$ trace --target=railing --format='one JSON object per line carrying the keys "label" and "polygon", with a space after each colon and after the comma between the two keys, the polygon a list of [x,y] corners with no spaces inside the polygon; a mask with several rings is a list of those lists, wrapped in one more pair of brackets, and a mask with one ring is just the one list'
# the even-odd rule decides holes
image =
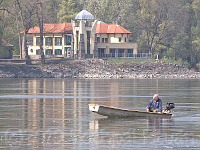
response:
{"label": "railing", "polygon": [[152,54],[150,53],[141,53],[135,54],[131,53],[127,53],[127,57],[126,58],[124,53],[112,53],[108,54],[100,53],[99,56],[99,58],[125,58],[140,59],[151,59],[152,58]]}

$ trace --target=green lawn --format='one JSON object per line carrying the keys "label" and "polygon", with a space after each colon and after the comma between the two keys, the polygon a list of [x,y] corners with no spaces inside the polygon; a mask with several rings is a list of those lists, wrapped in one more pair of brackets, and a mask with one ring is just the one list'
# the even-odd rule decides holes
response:
{"label": "green lawn", "polygon": [[156,60],[154,59],[137,59],[123,58],[114,58],[112,59],[106,59],[111,63],[115,63],[128,62],[134,62],[138,63],[143,62],[156,62]]}

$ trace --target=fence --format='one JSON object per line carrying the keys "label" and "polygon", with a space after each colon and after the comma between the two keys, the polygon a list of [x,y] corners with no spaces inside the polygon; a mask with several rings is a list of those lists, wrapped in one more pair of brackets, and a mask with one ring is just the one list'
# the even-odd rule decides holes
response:
{"label": "fence", "polygon": [[[99,58],[123,58],[138,59],[152,59],[152,53],[139,53],[135,54],[131,53],[127,53],[127,57],[124,57],[124,53],[111,53],[109,54],[99,53]],[[64,57],[64,55],[45,55],[45,58],[57,58]],[[39,59],[40,57],[40,55],[28,55],[33,59]],[[86,58],[91,58],[94,56],[91,54],[86,54]],[[20,58],[20,55],[13,55],[13,58]],[[68,54],[67,57],[70,57],[70,54]]]}
{"label": "fence", "polygon": [[152,53],[139,53],[135,54],[131,53],[127,53],[127,57],[124,57],[125,54],[123,53],[114,53],[106,54],[100,53],[99,56],[99,58],[125,58],[140,59],[152,59]]}

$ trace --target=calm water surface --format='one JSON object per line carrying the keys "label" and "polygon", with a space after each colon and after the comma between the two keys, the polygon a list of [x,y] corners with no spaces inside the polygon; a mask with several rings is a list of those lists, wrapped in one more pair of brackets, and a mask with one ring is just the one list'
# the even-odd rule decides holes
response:
{"label": "calm water surface", "polygon": [[[162,149],[200,149],[200,80],[193,79],[187,80],[164,79],[158,80],[141,79],[101,80],[84,80],[62,79],[0,79],[0,149],[24,149],[28,150],[37,149],[43,149],[47,150],[56,149],[102,149]],[[141,110],[145,110],[146,105],[152,97],[154,93],[158,93],[163,102],[163,108],[167,102],[174,102],[176,107],[173,111],[173,116],[169,119],[126,118],[122,119],[116,118],[111,119],[89,112],[87,104],[94,103],[106,105],[110,105],[121,108]]]}

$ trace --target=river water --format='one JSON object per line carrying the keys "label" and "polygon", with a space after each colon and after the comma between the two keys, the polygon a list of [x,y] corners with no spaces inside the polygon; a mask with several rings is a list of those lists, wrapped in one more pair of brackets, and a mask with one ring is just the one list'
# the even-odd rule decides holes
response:
{"label": "river water", "polygon": [[[71,79],[0,79],[0,149],[24,149],[28,150],[41,149],[50,150],[61,149],[89,149],[93,150],[104,149],[136,149],[140,150],[145,149],[178,149],[182,150],[187,149],[200,149],[200,80],[196,79],[190,79],[186,80],[178,79],[122,79],[118,80],[108,79],[85,80]],[[118,107],[121,108],[137,110],[145,110],[147,103],[151,100],[154,93],[158,93],[163,103],[163,108],[167,102],[175,102],[175,109],[172,110],[173,115],[170,119],[154,118],[150,119],[146,118],[107,118],[88,111],[88,104],[94,103]]]}

